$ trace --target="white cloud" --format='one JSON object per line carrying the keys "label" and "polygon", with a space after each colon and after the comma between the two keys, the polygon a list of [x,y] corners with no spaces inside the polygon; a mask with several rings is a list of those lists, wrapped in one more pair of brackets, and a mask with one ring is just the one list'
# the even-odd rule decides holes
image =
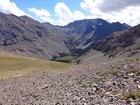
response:
{"label": "white cloud", "polygon": [[10,1],[11,0],[0,0],[0,12],[2,12],[8,14],[13,14],[18,16],[27,15],[24,11],[18,8],[15,3]]}
{"label": "white cloud", "polygon": [[82,12],[78,11],[74,11],[73,16],[74,14],[75,20],[81,19],[84,19],[85,17],[85,16]]}
{"label": "white cloud", "polygon": [[67,6],[63,3],[57,3],[54,10],[57,15],[60,19],[59,22],[60,20],[65,21],[62,23],[66,24],[64,23],[67,22],[71,21],[72,17],[73,19],[73,14]]}
{"label": "white cloud", "polygon": [[101,0],[97,0],[96,2],[93,0],[84,0],[84,1],[80,3],[81,7],[85,10],[92,12],[95,8],[97,4],[99,4]]}
{"label": "white cloud", "polygon": [[124,22],[133,26],[139,24],[140,22],[140,17],[139,13],[140,9],[140,0],[84,0],[84,1],[80,3],[81,8],[87,11],[92,14],[90,16],[86,16],[86,17],[95,18],[101,18],[107,20],[111,22],[115,22],[118,21],[124,23]]}
{"label": "white cloud", "polygon": [[39,9],[41,10],[34,8],[30,8],[27,10],[33,13],[43,21],[46,22],[54,23],[54,19],[53,21],[50,17],[51,17],[51,15],[48,11],[44,9]]}
{"label": "white cloud", "polygon": [[84,19],[85,17],[83,13],[79,11],[75,11],[73,12],[68,8],[66,4],[58,2],[56,5],[54,10],[56,14],[59,18],[58,22],[56,23],[60,25],[65,25],[69,23],[70,22],[74,21],[75,20]]}
{"label": "white cloud", "polygon": [[44,17],[48,17],[52,15],[48,12],[48,11],[43,9],[39,10],[35,8],[31,8],[27,10],[31,11],[30,12],[34,13],[38,16]]}

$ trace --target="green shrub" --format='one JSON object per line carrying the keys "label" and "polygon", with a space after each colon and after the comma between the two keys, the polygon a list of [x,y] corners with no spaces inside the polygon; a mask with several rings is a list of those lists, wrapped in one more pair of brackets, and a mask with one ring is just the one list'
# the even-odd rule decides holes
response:
{"label": "green shrub", "polygon": [[101,80],[103,79],[97,79],[93,81],[97,84],[98,84],[103,81]]}
{"label": "green shrub", "polygon": [[56,56],[55,61],[61,62],[70,63],[77,58],[75,57],[77,56],[71,56],[67,55],[69,56],[57,57]]}
{"label": "green shrub", "polygon": [[80,86],[80,87],[84,88],[88,88],[89,86],[89,85],[85,83],[81,83]]}
{"label": "green shrub", "polygon": [[92,86],[93,82],[88,82],[90,81],[86,82],[78,82],[78,85],[83,88],[87,88]]}
{"label": "green shrub", "polygon": [[135,100],[136,98],[140,98],[140,93],[137,91],[133,91],[135,92],[123,92],[122,95],[124,98],[125,99],[127,100],[131,98]]}

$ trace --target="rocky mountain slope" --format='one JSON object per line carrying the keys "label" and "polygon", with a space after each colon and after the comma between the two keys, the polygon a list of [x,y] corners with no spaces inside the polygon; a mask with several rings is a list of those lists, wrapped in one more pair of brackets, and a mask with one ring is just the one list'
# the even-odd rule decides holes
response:
{"label": "rocky mountain slope", "polygon": [[125,52],[130,52],[130,55],[127,56],[130,56],[134,54],[134,53],[137,54],[135,53],[140,53],[139,51],[140,49],[140,25],[136,26],[130,29],[120,32],[113,33],[112,35],[108,36],[105,38],[97,42],[90,46],[94,49],[100,51],[104,53],[109,54],[110,57],[113,57],[118,54],[123,54]]}
{"label": "rocky mountain slope", "polygon": [[67,40],[68,36],[65,35],[60,33],[60,31],[58,32],[53,31],[56,29],[49,27],[48,27],[26,16],[18,17],[14,15],[8,15],[1,13],[0,14],[0,49],[3,50],[20,55],[24,55],[27,56],[40,58],[49,59],[53,56],[51,55],[60,55],[57,53],[64,53],[62,52],[69,53],[69,49],[66,46],[64,42],[65,41]]}
{"label": "rocky mountain slope", "polygon": [[112,62],[108,64],[101,64],[83,65],[73,66],[71,69],[63,71],[44,70],[43,72],[38,72],[33,75],[31,75],[14,79],[3,81],[0,84],[0,104],[3,105],[12,105],[10,104],[17,105],[139,105],[140,103],[140,69],[139,71],[140,65],[140,59],[124,59],[126,60],[116,62]]}
{"label": "rocky mountain slope", "polygon": [[[100,59],[101,57],[103,62],[104,61],[103,58],[108,59],[108,58],[112,58],[113,59],[117,57],[121,58],[135,56],[139,56],[140,52],[140,25],[137,25],[137,26],[130,28],[130,29],[119,32],[116,32],[109,36],[105,37],[105,38],[98,41],[89,46],[87,49],[83,49],[86,50],[82,52],[87,52],[82,56],[86,55],[93,54],[90,57],[92,56],[96,56],[96,60]],[[91,58],[93,59],[89,59],[92,61],[93,60],[94,62],[95,57]],[[83,57],[85,58],[89,58],[87,56]]]}

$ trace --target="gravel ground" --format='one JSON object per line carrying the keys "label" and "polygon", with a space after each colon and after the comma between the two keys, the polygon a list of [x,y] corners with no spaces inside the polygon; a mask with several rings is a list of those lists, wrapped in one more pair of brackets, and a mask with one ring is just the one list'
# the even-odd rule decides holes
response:
{"label": "gravel ground", "polygon": [[9,80],[1,81],[0,84],[0,105],[140,105],[140,60],[137,59],[129,60],[128,59],[124,61],[113,62],[109,64],[95,65],[80,65],[74,66],[69,70],[59,72],[57,71],[45,71],[38,73],[36,73],[30,76],[13,79]]}

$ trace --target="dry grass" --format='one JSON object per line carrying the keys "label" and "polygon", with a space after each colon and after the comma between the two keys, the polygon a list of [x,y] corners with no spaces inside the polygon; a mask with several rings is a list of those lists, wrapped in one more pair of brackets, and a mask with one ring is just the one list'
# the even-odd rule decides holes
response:
{"label": "dry grass", "polygon": [[58,70],[69,69],[67,68],[71,65],[64,63],[55,62],[43,60],[30,58],[26,57],[12,56],[4,55],[0,55],[0,80],[6,79],[19,77],[21,76],[28,75],[34,72],[44,70]]}
{"label": "dry grass", "polygon": [[137,68],[133,69],[130,69],[126,70],[126,74],[135,73],[139,72],[140,70]]}
{"label": "dry grass", "polygon": [[118,73],[118,71],[116,70],[109,70],[107,71],[100,71],[96,72],[98,76],[99,75],[101,76],[108,75],[114,75]]}

